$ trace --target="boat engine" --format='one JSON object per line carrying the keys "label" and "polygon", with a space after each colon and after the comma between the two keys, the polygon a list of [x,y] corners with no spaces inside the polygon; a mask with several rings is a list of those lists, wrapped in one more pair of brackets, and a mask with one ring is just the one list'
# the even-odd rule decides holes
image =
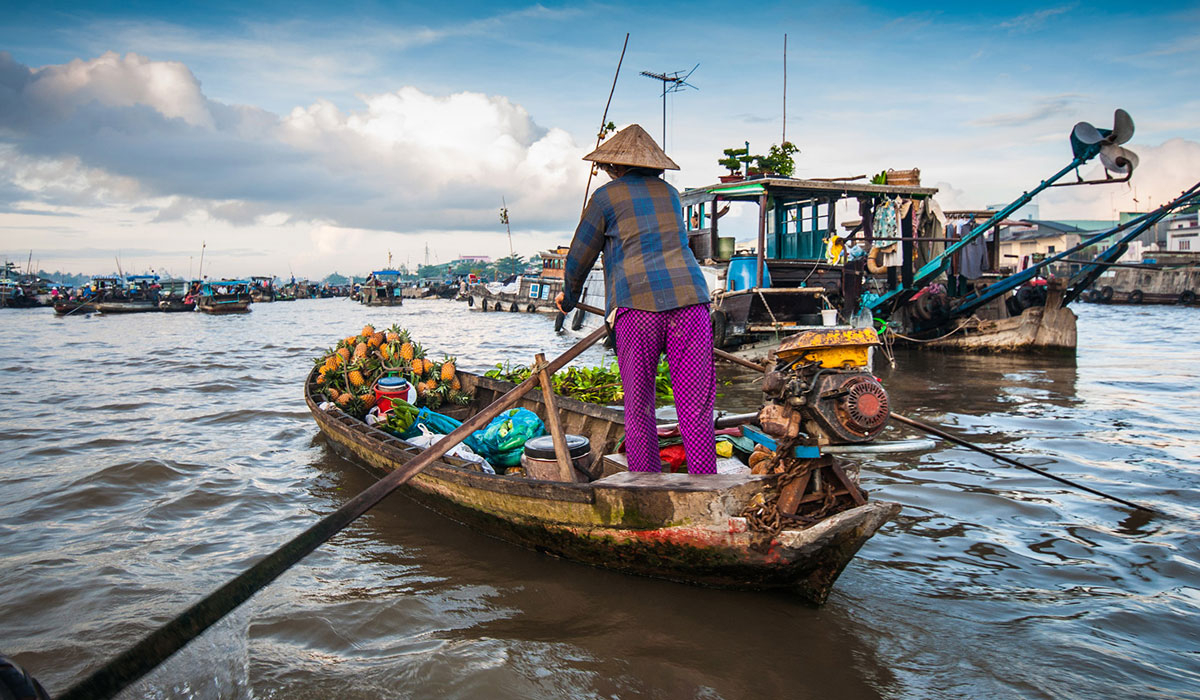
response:
{"label": "boat engine", "polygon": [[794,444],[824,445],[861,443],[874,439],[886,425],[890,415],[888,393],[870,370],[871,347],[879,345],[878,334],[871,328],[860,329],[828,329],[804,331],[786,339],[776,352],[777,360],[774,369],[765,375],[762,386],[767,399],[759,414],[759,423],[765,432],[778,440]]}

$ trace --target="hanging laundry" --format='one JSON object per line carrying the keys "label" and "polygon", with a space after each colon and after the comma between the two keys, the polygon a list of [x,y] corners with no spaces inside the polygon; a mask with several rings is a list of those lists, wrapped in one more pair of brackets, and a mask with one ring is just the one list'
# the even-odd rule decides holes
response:
{"label": "hanging laundry", "polygon": [[960,252],[960,274],[968,279],[978,279],[990,267],[988,246],[984,234],[972,239]]}
{"label": "hanging laundry", "polygon": [[[927,198],[921,209],[920,221],[917,227],[918,237],[930,239],[940,239],[946,237],[946,230],[947,218],[934,198]],[[945,249],[945,242],[938,240],[918,244],[918,263],[923,266],[941,255]]]}
{"label": "hanging laundry", "polygon": [[[899,230],[899,217],[896,203],[885,198],[876,209],[874,221],[874,234],[879,238],[897,238]],[[891,241],[885,241],[886,245]]]}

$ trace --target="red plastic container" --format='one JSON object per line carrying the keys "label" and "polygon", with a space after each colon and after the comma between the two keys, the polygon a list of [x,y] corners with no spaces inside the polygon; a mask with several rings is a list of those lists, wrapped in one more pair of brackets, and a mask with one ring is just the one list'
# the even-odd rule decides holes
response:
{"label": "red plastic container", "polygon": [[381,413],[390,411],[392,404],[392,399],[402,399],[412,404],[416,399],[415,387],[401,377],[383,377],[375,384],[375,393],[377,400],[377,404]]}

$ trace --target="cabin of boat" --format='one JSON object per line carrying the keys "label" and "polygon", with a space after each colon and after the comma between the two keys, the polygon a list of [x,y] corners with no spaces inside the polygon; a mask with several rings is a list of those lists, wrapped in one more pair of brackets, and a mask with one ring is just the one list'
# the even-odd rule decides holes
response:
{"label": "cabin of boat", "polygon": [[130,275],[124,278],[124,284],[110,287],[97,297],[96,306],[100,313],[107,314],[141,313],[159,311],[160,286],[158,275]]}
{"label": "cabin of boat", "polygon": [[402,306],[403,298],[400,282],[400,271],[391,269],[373,271],[362,285],[360,291],[360,300],[364,305],[373,306]]}
{"label": "cabin of boat", "polygon": [[245,280],[221,280],[217,281],[204,281],[196,298],[196,308],[200,311],[211,314],[240,313],[249,312],[252,301],[249,282]]}
{"label": "cabin of boat", "polygon": [[[809,180],[771,176],[760,178],[688,189],[680,195],[689,244],[698,259],[717,269],[718,287],[712,291],[714,340],[717,347],[734,346],[775,337],[822,324],[820,311],[836,307],[844,320],[853,316],[858,310],[864,267],[861,260],[842,265],[839,256],[831,255],[830,242],[837,230],[836,205],[843,198],[854,198],[864,207],[886,200],[930,198],[938,190],[913,184],[876,184],[846,180]],[[732,239],[719,236],[720,207],[734,201],[758,204],[758,237],[754,253],[738,255]]]}
{"label": "cabin of boat", "polygon": [[559,314],[555,301],[556,296],[564,289],[565,261],[569,248],[565,246],[559,246],[552,250],[544,251],[540,254],[542,261],[542,268],[539,275],[520,275],[512,283],[502,286],[492,283],[491,287],[479,282],[470,288],[467,298],[468,304],[482,311],[537,312],[553,315]]}
{"label": "cabin of boat", "polygon": [[199,287],[199,282],[192,282],[182,279],[167,279],[161,281],[158,296],[158,310],[166,312],[180,312],[193,311],[195,307],[195,297],[192,292]]}
{"label": "cabin of boat", "polygon": [[[434,510],[499,539],[580,562],[630,573],[716,587],[790,590],[816,605],[824,602],[839,574],[874,532],[899,511],[898,504],[870,500],[824,518],[803,529],[783,529],[771,537],[752,530],[742,512],[746,506],[776,487],[775,475],[722,474],[699,477],[668,473],[630,473],[619,450],[625,432],[622,412],[557,396],[557,410],[566,433],[588,437],[592,453],[573,474],[573,480],[552,481],[486,473],[470,463],[447,455],[417,474],[403,486],[405,493]],[[315,368],[305,384],[306,403],[332,449],[380,473],[396,471],[422,451],[408,442],[349,415],[321,398]],[[515,387],[510,383],[459,371],[463,389],[474,396],[473,404],[445,411],[463,421]],[[546,407],[540,391],[533,389],[516,404],[546,418]],[[847,470],[856,478],[856,470],[847,463]]]}
{"label": "cabin of boat", "polygon": [[273,276],[252,276],[250,279],[250,292],[253,303],[268,303],[276,300],[276,293]]}

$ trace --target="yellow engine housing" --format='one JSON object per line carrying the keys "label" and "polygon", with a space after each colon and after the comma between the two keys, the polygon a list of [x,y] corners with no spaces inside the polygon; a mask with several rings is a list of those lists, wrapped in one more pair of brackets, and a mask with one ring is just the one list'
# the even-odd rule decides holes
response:
{"label": "yellow engine housing", "polygon": [[880,344],[878,334],[871,328],[847,329],[830,328],[802,331],[784,340],[776,352],[778,360],[790,362],[801,358],[809,362],[819,362],[822,368],[843,368],[868,367],[870,359],[870,348]]}

